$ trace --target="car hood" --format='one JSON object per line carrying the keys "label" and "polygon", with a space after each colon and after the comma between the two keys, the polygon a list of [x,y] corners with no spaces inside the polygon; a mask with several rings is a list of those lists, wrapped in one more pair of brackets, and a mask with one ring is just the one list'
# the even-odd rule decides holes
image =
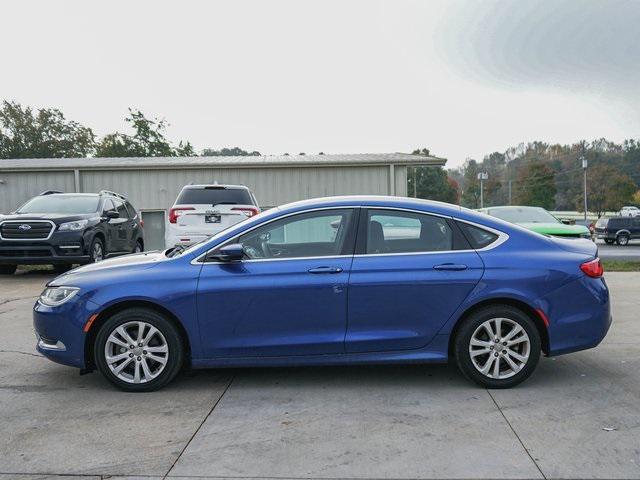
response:
{"label": "car hood", "polygon": [[73,221],[92,218],[98,218],[98,213],[86,214],[44,214],[30,213],[28,214],[12,214],[8,215],[0,214],[0,221],[9,221],[7,220],[16,221],[41,220],[49,220],[58,223],[69,221]]}
{"label": "car hood", "polygon": [[530,223],[525,222],[517,224],[528,229],[542,234],[553,235],[578,235],[586,233],[590,233],[587,227],[580,225],[566,225],[566,224],[550,222],[546,223]]}
{"label": "car hood", "polygon": [[48,284],[52,286],[67,285],[74,285],[75,283],[91,276],[102,275],[121,274],[123,273],[128,274],[132,271],[150,268],[166,258],[163,251],[152,251],[136,254],[126,255],[82,266],[57,277]]}

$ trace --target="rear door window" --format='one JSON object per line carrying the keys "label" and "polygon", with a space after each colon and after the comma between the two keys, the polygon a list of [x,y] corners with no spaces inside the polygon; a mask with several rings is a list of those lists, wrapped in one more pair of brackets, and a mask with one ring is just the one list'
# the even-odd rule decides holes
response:
{"label": "rear door window", "polygon": [[176,200],[176,205],[204,204],[214,206],[222,204],[239,205],[253,205],[254,203],[251,197],[250,192],[246,189],[229,189],[221,187],[207,187],[203,188],[184,188]]}
{"label": "rear door window", "polygon": [[130,218],[129,214],[123,201],[116,199],[114,201],[116,205],[116,208],[119,214],[120,219],[121,218],[126,219]]}
{"label": "rear door window", "polygon": [[493,243],[498,239],[498,235],[494,233],[479,227],[462,222],[457,222],[463,232],[469,243],[473,249],[481,249],[487,247]]}

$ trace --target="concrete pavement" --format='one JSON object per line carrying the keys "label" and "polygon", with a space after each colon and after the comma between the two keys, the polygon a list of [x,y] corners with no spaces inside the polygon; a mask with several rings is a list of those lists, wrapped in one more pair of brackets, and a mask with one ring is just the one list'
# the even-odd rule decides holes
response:
{"label": "concrete pavement", "polygon": [[640,323],[637,316],[640,306],[640,273],[607,273],[614,300],[614,326],[604,343],[596,349],[551,359],[543,358],[534,377],[513,390],[487,391],[466,382],[452,366],[338,367],[329,368],[212,370],[186,373],[162,391],[146,394],[126,394],[113,389],[99,374],[79,376],[75,370],[49,362],[35,353],[30,308],[49,276],[40,272],[0,279],[0,480],[57,478],[161,478],[399,478],[640,478]]}

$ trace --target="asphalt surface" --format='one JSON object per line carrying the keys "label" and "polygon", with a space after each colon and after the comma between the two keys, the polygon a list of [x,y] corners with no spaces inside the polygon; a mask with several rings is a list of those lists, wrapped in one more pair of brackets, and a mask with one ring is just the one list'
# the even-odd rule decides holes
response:
{"label": "asphalt surface", "polygon": [[543,358],[533,377],[516,389],[488,391],[467,383],[452,366],[421,366],[248,369],[198,371],[184,374],[162,391],[145,394],[128,394],[115,390],[98,374],[79,376],[76,370],[49,362],[35,352],[30,309],[50,275],[33,272],[0,279],[0,479],[124,478],[302,478],[306,479],[535,478],[640,478],[640,323],[637,316],[640,306],[640,273],[606,273],[612,291],[615,322],[606,340],[598,348],[552,359]]}
{"label": "asphalt surface", "polygon": [[604,241],[598,240],[597,242],[600,259],[635,261],[640,261],[640,240],[633,240],[627,246],[609,245],[605,244]]}

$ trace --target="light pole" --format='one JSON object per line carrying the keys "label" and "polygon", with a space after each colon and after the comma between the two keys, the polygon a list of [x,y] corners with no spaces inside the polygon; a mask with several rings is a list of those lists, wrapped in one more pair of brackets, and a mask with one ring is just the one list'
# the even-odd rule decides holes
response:
{"label": "light pole", "polygon": [[587,217],[587,211],[588,207],[587,198],[587,171],[588,163],[587,159],[583,156],[581,158],[582,162],[583,174],[583,184],[584,206],[584,219],[586,223]]}
{"label": "light pole", "polygon": [[481,172],[477,174],[477,177],[480,181],[480,208],[483,208],[483,181],[488,179],[488,173],[486,172]]}

